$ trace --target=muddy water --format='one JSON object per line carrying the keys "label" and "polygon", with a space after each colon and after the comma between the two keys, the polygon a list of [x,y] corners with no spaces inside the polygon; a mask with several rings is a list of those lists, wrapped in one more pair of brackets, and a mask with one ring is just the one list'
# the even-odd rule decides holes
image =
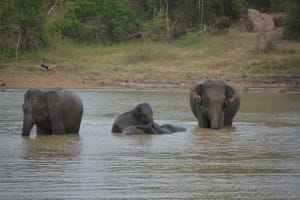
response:
{"label": "muddy water", "polygon": [[[143,92],[75,92],[83,98],[85,109],[84,117],[79,135],[55,136],[36,136],[34,129],[29,139],[21,138],[22,118],[21,106],[24,92],[0,92],[0,199],[136,199],[175,199],[248,198],[252,199],[275,198],[300,198],[300,94],[280,94],[246,93],[242,95],[242,105],[234,123],[235,128],[225,129],[218,131],[199,129],[195,120],[190,111],[188,104],[187,93]],[[158,123],[168,122],[185,126],[186,132],[167,135],[155,135],[125,136],[114,135],[110,133],[111,124],[119,114],[132,108],[140,102],[149,102],[154,111],[154,117]]]}

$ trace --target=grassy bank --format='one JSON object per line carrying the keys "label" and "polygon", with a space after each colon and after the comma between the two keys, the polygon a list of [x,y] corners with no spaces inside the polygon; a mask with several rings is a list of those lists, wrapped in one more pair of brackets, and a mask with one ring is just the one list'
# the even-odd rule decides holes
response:
{"label": "grassy bank", "polygon": [[[16,61],[6,62],[0,62],[0,81],[10,87],[28,87],[35,86],[40,87],[55,86],[83,88],[90,87],[117,86],[124,82],[158,84],[173,84],[183,87],[188,87],[198,79],[216,76],[242,85],[247,82],[257,82],[282,77],[300,77],[300,44],[280,39],[280,32],[263,34],[240,32],[236,28],[220,35],[208,35],[188,34],[179,41],[167,43],[160,43],[135,41],[107,46],[98,46],[89,44],[79,44],[71,41],[61,40],[53,44],[51,48],[24,55]],[[51,71],[47,73],[39,66],[43,61],[50,64]]]}

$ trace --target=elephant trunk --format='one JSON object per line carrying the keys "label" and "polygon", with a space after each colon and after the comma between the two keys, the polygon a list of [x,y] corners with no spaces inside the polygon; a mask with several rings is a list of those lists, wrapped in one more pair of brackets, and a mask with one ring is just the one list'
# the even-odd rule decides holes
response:
{"label": "elephant trunk", "polygon": [[23,126],[22,132],[22,136],[29,136],[30,134],[30,132],[32,128],[34,123],[33,124],[33,120],[32,117],[28,115],[24,115]]}
{"label": "elephant trunk", "polygon": [[209,115],[211,126],[212,129],[222,129],[224,126],[224,111],[212,110]]}
{"label": "elephant trunk", "polygon": [[140,128],[144,130],[151,128],[154,124],[155,123],[151,122],[150,123],[143,125],[138,125],[135,127]]}

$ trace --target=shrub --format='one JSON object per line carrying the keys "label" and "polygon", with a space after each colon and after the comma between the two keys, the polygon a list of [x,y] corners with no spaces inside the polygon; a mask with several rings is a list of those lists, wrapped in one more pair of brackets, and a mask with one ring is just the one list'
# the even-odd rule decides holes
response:
{"label": "shrub", "polygon": [[139,20],[135,12],[128,7],[120,1],[101,0],[97,0],[85,1],[75,0],[66,13],[65,19],[62,22],[60,26],[63,34],[71,38],[77,39],[81,41],[96,42],[118,42],[127,39],[129,35],[136,32],[140,24]]}
{"label": "shrub", "polygon": [[292,39],[299,40],[300,38],[300,1],[298,0],[294,0],[296,1],[292,1],[289,7],[286,22],[284,28],[284,36],[288,39]]}

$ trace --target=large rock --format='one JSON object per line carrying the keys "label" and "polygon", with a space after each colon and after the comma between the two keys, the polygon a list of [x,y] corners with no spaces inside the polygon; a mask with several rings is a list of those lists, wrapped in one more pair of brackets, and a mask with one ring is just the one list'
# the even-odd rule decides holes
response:
{"label": "large rock", "polygon": [[274,21],[271,15],[269,15],[265,13],[261,13],[261,15],[265,23],[265,29],[263,30],[270,32],[268,31],[273,31],[275,30],[275,26]]}
{"label": "large rock", "polygon": [[248,9],[247,16],[246,26],[248,31],[253,32],[258,32],[271,31],[275,30],[275,27],[274,22],[272,16],[269,15],[265,13],[260,13],[258,10],[254,9]]}

